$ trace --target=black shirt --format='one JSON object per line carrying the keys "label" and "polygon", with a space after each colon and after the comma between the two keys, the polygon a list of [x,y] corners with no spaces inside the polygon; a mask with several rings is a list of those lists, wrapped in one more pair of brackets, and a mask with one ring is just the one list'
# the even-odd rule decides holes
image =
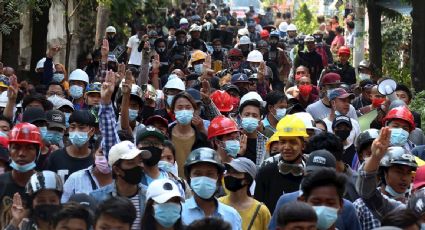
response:
{"label": "black shirt", "polygon": [[94,160],[92,154],[84,158],[78,158],[72,157],[67,153],[66,148],[59,149],[53,152],[50,156],[48,160],[47,169],[48,170],[55,172],[62,178],[64,182],[71,174],[82,169],[84,169],[94,164]]}
{"label": "black shirt", "polygon": [[257,138],[248,138],[247,141],[247,146],[246,151],[244,155],[244,157],[248,158],[249,159],[255,164],[256,163],[256,159],[257,153],[256,155],[257,149]]}
{"label": "black shirt", "polygon": [[14,193],[18,193],[22,196],[22,200],[25,201],[25,199],[24,199],[26,195],[25,191],[25,187],[22,187],[19,185],[13,180],[11,171],[0,175],[0,213],[3,213],[3,208],[7,208],[12,205],[13,197]]}
{"label": "black shirt", "polygon": [[354,157],[356,153],[356,150],[354,144],[353,144],[350,146],[346,149],[345,149],[342,157],[342,161],[346,164],[350,166],[352,165],[352,162]]}

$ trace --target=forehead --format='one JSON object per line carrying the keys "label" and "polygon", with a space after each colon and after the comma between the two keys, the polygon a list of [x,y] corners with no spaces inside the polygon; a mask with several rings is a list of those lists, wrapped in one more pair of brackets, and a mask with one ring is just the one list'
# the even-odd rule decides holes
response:
{"label": "forehead", "polygon": [[331,185],[323,185],[325,186],[320,186],[315,188],[311,191],[310,195],[308,198],[308,200],[316,199],[327,200],[337,200],[341,199],[338,194],[337,189],[335,186]]}
{"label": "forehead", "polygon": [[190,170],[192,172],[208,172],[213,171],[218,173],[218,170],[216,166],[210,163],[197,163],[192,166]]}
{"label": "forehead", "polygon": [[258,113],[259,115],[260,111],[260,108],[257,107],[252,105],[248,105],[244,107],[242,111],[242,115],[244,113]]}
{"label": "forehead", "polygon": [[390,121],[389,124],[391,126],[410,126],[408,122],[400,119],[394,119]]}

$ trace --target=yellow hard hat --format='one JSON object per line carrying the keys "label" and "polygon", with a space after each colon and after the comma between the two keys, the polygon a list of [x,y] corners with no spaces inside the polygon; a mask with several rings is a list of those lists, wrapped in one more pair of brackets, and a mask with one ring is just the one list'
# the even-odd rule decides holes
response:
{"label": "yellow hard hat", "polygon": [[308,137],[308,135],[306,131],[306,127],[304,123],[301,119],[294,115],[287,115],[279,121],[276,127],[276,131],[277,130],[275,134],[279,137]]}
{"label": "yellow hard hat", "polygon": [[279,137],[275,132],[268,140],[266,144],[266,151],[268,152],[270,151],[270,147],[273,142],[279,141]]}
{"label": "yellow hard hat", "polygon": [[207,56],[205,52],[204,54],[204,52],[200,50],[197,50],[192,53],[190,62],[192,63],[197,61],[206,59],[206,55]]}

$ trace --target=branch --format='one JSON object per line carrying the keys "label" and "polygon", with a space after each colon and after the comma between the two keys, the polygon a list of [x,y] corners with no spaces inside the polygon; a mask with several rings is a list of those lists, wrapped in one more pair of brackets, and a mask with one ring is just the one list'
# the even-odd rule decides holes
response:
{"label": "branch", "polygon": [[68,17],[71,18],[74,14],[82,2],[82,0],[81,1],[80,0],[74,9],[70,14]]}

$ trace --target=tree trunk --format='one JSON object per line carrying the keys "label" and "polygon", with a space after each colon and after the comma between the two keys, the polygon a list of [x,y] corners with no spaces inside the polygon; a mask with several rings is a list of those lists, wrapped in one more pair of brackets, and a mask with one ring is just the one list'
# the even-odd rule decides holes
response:
{"label": "tree trunk", "polygon": [[369,58],[371,63],[375,64],[378,70],[378,74],[380,77],[382,70],[382,45],[381,26],[381,22],[382,8],[376,5],[374,0],[368,0],[367,4],[369,21],[369,31],[368,29],[369,37]]}
{"label": "tree trunk", "polygon": [[66,38],[66,42],[65,61],[65,69],[69,70],[69,63],[71,48],[72,35],[70,31],[70,19],[71,21],[69,14],[70,14],[69,5],[69,1],[72,1],[70,0],[65,0],[65,26]]}
{"label": "tree trunk", "polygon": [[425,12],[425,0],[412,0],[412,10],[411,14],[412,18],[412,40],[411,59],[412,63],[411,68],[411,75],[412,83],[414,87],[416,92],[420,91],[425,90]]}
{"label": "tree trunk", "polygon": [[102,4],[99,4],[97,12],[96,25],[96,26],[95,47],[98,48],[102,43],[102,39],[104,38],[106,27],[107,27],[109,22],[108,19],[110,14],[110,10],[109,6],[106,6]]}

